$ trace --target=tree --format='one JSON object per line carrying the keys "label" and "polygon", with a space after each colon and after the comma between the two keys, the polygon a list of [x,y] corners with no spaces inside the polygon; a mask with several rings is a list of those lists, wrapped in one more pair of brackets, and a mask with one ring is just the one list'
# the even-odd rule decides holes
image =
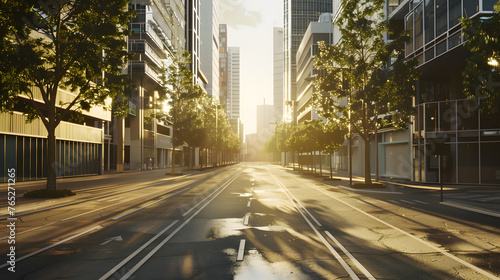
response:
{"label": "tree", "polygon": [[[366,0],[343,0],[341,13],[337,22],[341,35],[340,41],[335,46],[330,46],[320,43],[320,52],[315,58],[315,86],[314,103],[320,114],[331,123],[337,123],[345,129],[350,125],[359,135],[364,143],[365,167],[364,171],[366,184],[371,184],[370,159],[370,141],[373,136],[378,124],[378,115],[384,112],[389,112],[394,115],[393,124],[398,128],[403,128],[408,122],[412,112],[411,99],[413,95],[412,85],[417,76],[412,63],[405,63],[403,51],[404,33],[399,34],[392,43],[386,43],[383,35],[390,32],[387,22],[383,20],[383,0],[370,1]],[[396,60],[393,65],[389,67],[388,62],[392,56]],[[393,70],[397,68],[400,73]]]}
{"label": "tree", "polygon": [[184,144],[185,142],[192,143],[192,133],[189,133],[191,128],[200,127],[201,123],[199,116],[195,111],[198,107],[197,99],[201,98],[204,92],[199,85],[193,83],[193,75],[190,65],[190,54],[185,50],[181,55],[172,55],[170,63],[164,68],[160,77],[161,89],[159,99],[159,103],[168,102],[168,110],[158,112],[155,117],[162,120],[172,123],[173,128],[171,134],[173,147],[171,155],[172,169],[172,175],[175,175],[175,148]]}
{"label": "tree", "polygon": [[[94,106],[104,106],[108,98],[113,97],[122,91],[122,79],[109,80],[102,74],[119,75],[128,55],[125,38],[128,33],[128,23],[132,13],[127,11],[128,0],[92,1],[53,0],[45,1],[27,0],[25,1],[1,1],[0,23],[2,35],[1,52],[4,60],[0,68],[2,100],[2,110],[12,110],[18,95],[22,94],[28,101],[21,105],[27,109],[26,115],[28,121],[40,118],[47,130],[47,190],[56,190],[56,145],[55,128],[63,121]],[[63,101],[60,96],[60,88],[76,93],[70,100]]]}
{"label": "tree", "polygon": [[287,148],[293,151],[297,151],[299,153],[311,153],[317,151],[321,151],[327,146],[323,146],[325,137],[322,123],[318,120],[313,120],[309,121],[305,121],[294,127],[286,143]]}
{"label": "tree", "polygon": [[464,45],[467,52],[467,57],[466,66],[463,72],[465,94],[469,97],[489,97],[481,102],[487,111],[498,111],[500,106],[500,23],[500,2],[497,2],[494,8],[496,12],[487,18],[477,16],[473,18],[467,18],[463,19],[462,24],[466,41]]}

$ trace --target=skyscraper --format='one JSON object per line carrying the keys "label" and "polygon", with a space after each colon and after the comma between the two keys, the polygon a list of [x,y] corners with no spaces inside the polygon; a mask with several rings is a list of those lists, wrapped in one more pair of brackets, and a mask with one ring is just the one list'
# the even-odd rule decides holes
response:
{"label": "skyscraper", "polygon": [[208,82],[206,87],[207,95],[212,96],[219,100],[219,0],[202,1],[200,8],[201,13],[200,18],[200,39],[201,37],[200,68],[206,77]]}
{"label": "skyscraper", "polygon": [[201,43],[200,36],[200,0],[186,0],[185,3],[185,9],[186,27],[185,31],[186,43],[186,49],[191,55],[192,64],[193,80],[194,83],[199,83],[199,75],[198,71],[200,68],[200,47]]}
{"label": "skyscraper", "polygon": [[273,91],[274,103],[273,101],[274,111],[274,121],[278,122],[283,119],[284,100],[283,81],[283,69],[284,65],[283,62],[283,28],[278,27],[274,27],[273,30]]}
{"label": "skyscraper", "polygon": [[235,119],[240,117],[240,47],[228,47],[228,78],[227,101],[227,115],[229,119]]}
{"label": "skyscraper", "polygon": [[227,24],[220,24],[219,27],[219,101],[221,105],[222,105],[227,115],[227,105],[228,71],[228,60],[227,37]]}
{"label": "skyscraper", "polygon": [[332,0],[284,0],[284,77],[285,107],[286,111],[284,112],[285,116],[291,117],[293,122],[296,122],[296,109],[295,105],[296,97],[296,53],[306,30],[311,22],[317,21],[319,17],[322,13],[331,13],[333,6]]}

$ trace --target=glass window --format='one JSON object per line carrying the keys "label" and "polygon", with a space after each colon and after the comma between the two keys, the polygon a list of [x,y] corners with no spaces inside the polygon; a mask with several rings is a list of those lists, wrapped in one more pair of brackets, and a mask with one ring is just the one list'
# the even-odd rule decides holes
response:
{"label": "glass window", "polygon": [[457,104],[454,102],[444,102],[440,103],[440,130],[443,131],[452,131],[456,130],[456,109],[454,105]]}
{"label": "glass window", "polygon": [[456,144],[445,144],[444,147],[443,155],[441,157],[442,166],[441,173],[442,177],[442,181],[448,183],[456,183]]}
{"label": "glass window", "polygon": [[481,110],[481,129],[500,129],[500,112],[499,110],[493,111],[489,111]]}
{"label": "glass window", "polygon": [[425,60],[426,62],[434,58],[434,48],[432,48],[428,50],[425,53]]}
{"label": "glass window", "polygon": [[442,54],[447,51],[447,41],[445,40],[441,42],[436,45],[436,56],[438,56]]}
{"label": "glass window", "polygon": [[490,184],[500,184],[500,157],[497,156],[500,154],[500,142],[496,143],[481,143],[481,183]]}
{"label": "glass window", "polygon": [[447,0],[436,0],[436,36],[439,36],[447,31],[448,26],[447,25],[448,20],[447,17]]}
{"label": "glass window", "polygon": [[23,170],[24,162],[24,153],[23,155],[24,149],[24,143],[23,138],[25,138],[20,136],[16,138],[16,140],[17,144],[16,149],[16,175],[20,180],[24,180],[24,172],[23,174],[24,168]]}
{"label": "glass window", "polygon": [[483,0],[483,10],[486,11],[494,11],[494,5],[499,1],[497,0]]}
{"label": "glass window", "polygon": [[434,21],[434,0],[426,0],[425,3],[425,7],[424,11],[425,17],[425,42],[427,43],[431,41],[435,38]]}
{"label": "glass window", "polygon": [[467,0],[463,1],[463,10],[464,8],[463,15],[465,17],[471,17],[476,13],[479,11],[479,0]]}
{"label": "glass window", "polygon": [[479,183],[479,144],[475,143],[466,143],[464,144],[458,144],[458,165],[459,183]]}
{"label": "glass window", "polygon": [[406,23],[406,29],[409,33],[409,39],[406,43],[406,54],[407,56],[412,53],[413,53],[413,14],[411,14],[407,16]]}
{"label": "glass window", "polygon": [[414,26],[415,42],[415,49],[418,49],[423,46],[423,5],[420,5],[415,9],[414,14],[415,22]]}
{"label": "glass window", "polygon": [[479,105],[477,99],[468,99],[461,101],[457,102],[457,124],[459,130],[473,130],[478,129],[478,107]]}
{"label": "glass window", "polygon": [[461,0],[449,0],[449,26],[450,28],[455,26],[455,25],[459,24],[459,20],[461,17]]}
{"label": "glass window", "polygon": [[5,137],[4,135],[0,135],[0,182],[7,182],[5,176],[6,171],[5,162],[5,141]]}
{"label": "glass window", "polygon": [[31,166],[31,158],[30,160],[31,152],[31,148],[30,137],[24,137],[24,180],[30,180],[31,178],[30,168]]}
{"label": "glass window", "polygon": [[448,43],[449,49],[451,49],[461,44],[461,32],[458,32],[448,38]]}
{"label": "glass window", "polygon": [[431,103],[425,105],[425,130],[426,132],[437,131],[438,129],[438,108],[437,103]]}

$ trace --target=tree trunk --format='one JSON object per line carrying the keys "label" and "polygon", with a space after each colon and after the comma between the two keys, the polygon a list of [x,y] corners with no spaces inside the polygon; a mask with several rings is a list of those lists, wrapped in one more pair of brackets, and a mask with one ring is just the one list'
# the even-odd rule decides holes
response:
{"label": "tree trunk", "polygon": [[51,126],[47,127],[48,134],[47,139],[47,181],[46,190],[57,190],[56,179],[57,178],[56,169],[57,162],[56,161],[56,146],[55,127]]}
{"label": "tree trunk", "polygon": [[370,184],[372,183],[371,179],[371,175],[370,168],[371,170],[370,157],[370,144],[369,137],[366,137],[366,141],[364,138],[365,154],[365,184]]}
{"label": "tree trunk", "polygon": [[320,168],[320,176],[322,176],[322,159],[321,152],[319,152],[319,156]]}
{"label": "tree trunk", "polygon": [[333,178],[333,157],[330,153],[330,178]]}
{"label": "tree trunk", "polygon": [[379,167],[378,158],[379,158],[378,151],[379,153],[378,144],[378,128],[376,123],[375,125],[375,182],[378,182],[379,178]]}

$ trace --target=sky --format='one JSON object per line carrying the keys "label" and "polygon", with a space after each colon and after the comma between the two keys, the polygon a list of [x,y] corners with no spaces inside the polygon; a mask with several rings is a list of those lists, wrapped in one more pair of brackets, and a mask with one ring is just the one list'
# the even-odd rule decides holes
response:
{"label": "sky", "polygon": [[228,47],[240,47],[240,97],[241,119],[244,125],[245,134],[256,133],[256,106],[264,104],[273,105],[273,27],[283,27],[283,0],[220,0],[220,24],[228,24]]}

